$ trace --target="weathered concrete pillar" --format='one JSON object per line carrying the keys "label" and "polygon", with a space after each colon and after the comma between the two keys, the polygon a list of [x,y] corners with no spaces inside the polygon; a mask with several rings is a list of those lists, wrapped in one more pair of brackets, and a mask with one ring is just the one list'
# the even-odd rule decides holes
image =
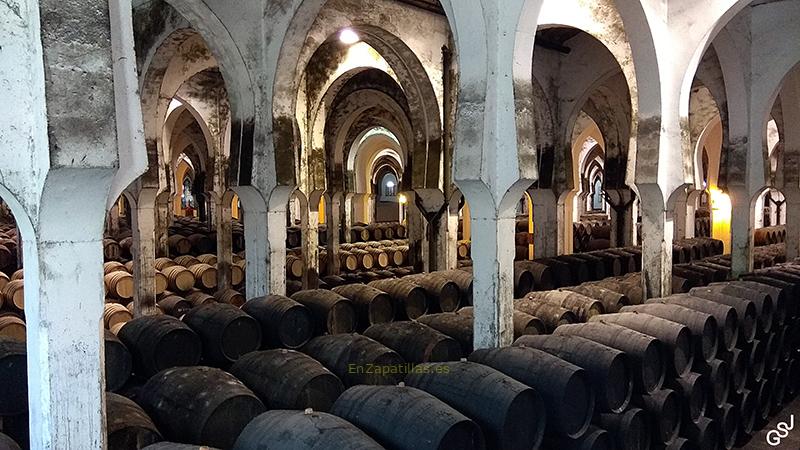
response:
{"label": "weathered concrete pillar", "polygon": [[140,189],[134,203],[132,202],[131,226],[132,230],[133,275],[135,287],[134,296],[134,316],[154,315],[158,313],[156,304],[155,260],[156,240],[155,229],[156,215],[155,207],[158,189],[153,187]]}
{"label": "weathered concrete pillar", "polygon": [[673,236],[674,240],[679,240],[687,238],[687,230],[688,198],[688,187],[680,192],[676,192],[674,202],[674,206],[672,210],[672,215],[674,219],[674,234]]}
{"label": "weathered concrete pillar", "polygon": [[446,214],[448,207],[443,192],[438,189],[416,189],[413,199],[417,210],[425,220],[426,240],[426,246],[422,249],[425,256],[424,263],[430,271],[445,270],[448,265],[447,257],[448,235],[448,227]]}
{"label": "weathered concrete pillar", "polygon": [[534,221],[534,254],[536,258],[554,257],[558,255],[558,242],[555,238],[558,234],[558,209],[557,200],[553,191],[549,189],[531,189],[527,191],[530,196],[533,205]]}
{"label": "weathered concrete pillar", "polygon": [[330,194],[330,200],[326,205],[327,244],[327,269],[326,271],[328,275],[338,275],[341,270],[341,266],[339,258],[340,234],[342,212],[343,194],[340,192]]}
{"label": "weathered concrete pillar", "polygon": [[609,206],[609,210],[611,226],[611,247],[623,247],[633,245],[633,229],[634,225],[633,212],[633,205],[635,198],[633,191],[627,188],[622,189],[606,189],[607,199]]}
{"label": "weathered concrete pillar", "polygon": [[672,219],[667,217],[667,211],[661,189],[657,184],[641,184],[636,186],[641,203],[642,226],[643,230],[642,249],[643,266],[642,267],[644,288],[648,298],[666,296],[671,295],[673,224]]}
{"label": "weathered concrete pillar", "polygon": [[[728,185],[727,190],[731,203],[731,257],[732,265],[731,269],[733,278],[753,270],[753,236],[755,221],[755,212],[751,201],[751,197],[746,186],[738,185]],[[712,210],[712,221],[714,220]]]}
{"label": "weathered concrete pillar", "polygon": [[[445,250],[442,255],[443,260],[441,263],[444,270],[451,270],[457,268],[458,262],[458,256],[457,252],[458,246],[458,230],[459,226],[458,201],[453,204],[453,200],[451,200],[449,206],[445,211],[443,221],[446,227],[445,234],[446,232],[445,243]],[[460,193],[454,196],[460,198]]]}
{"label": "weathered concrete pillar", "polygon": [[800,186],[783,187],[782,192],[785,198],[786,222],[786,242],[785,240],[787,262],[800,257],[800,221]]}
{"label": "weathered concrete pillar", "polygon": [[319,208],[320,198],[322,194],[319,190],[310,194],[305,208],[301,208],[301,240],[303,260],[305,265],[305,269],[302,280],[304,289],[314,289],[318,287],[319,283],[320,268],[319,261]]}
{"label": "weathered concrete pillar", "polygon": [[557,209],[556,211],[558,228],[557,237],[557,254],[563,255],[574,253],[573,232],[574,215],[573,204],[575,192],[570,190],[562,193],[558,196]]}
{"label": "weathered concrete pillar", "polygon": [[417,193],[414,191],[403,192],[408,200],[406,207],[407,224],[406,225],[409,244],[408,260],[407,264],[413,266],[415,271],[420,272],[426,272],[430,271],[429,257],[430,257],[429,251],[430,247],[427,222],[424,216],[424,211],[420,209],[417,200]]}
{"label": "weathered concrete pillar", "polygon": [[216,229],[217,281],[218,289],[227,289],[231,287],[231,268],[233,260],[232,224],[233,220],[232,215],[232,203],[234,192],[228,191],[221,195],[211,194],[209,198],[213,200],[213,220]]}
{"label": "weathered concrete pillar", "polygon": [[286,227],[289,199],[295,190],[294,186],[283,186],[279,185],[271,191],[267,217],[267,234],[269,251],[268,260],[269,281],[268,292],[275,295],[286,295],[286,245],[287,231]]}
{"label": "weathered concrete pillar", "polygon": [[269,261],[268,257],[269,245],[267,239],[267,204],[262,194],[255,188],[251,186],[239,186],[233,188],[240,199],[242,206],[246,259],[246,298],[250,299],[264,296],[268,294],[268,281]]}
{"label": "weathered concrete pillar", "polygon": [[155,231],[156,253],[156,257],[169,257],[168,232],[173,219],[173,215],[171,195],[167,190],[159,194],[156,199],[156,226]]}
{"label": "weathered concrete pillar", "polygon": [[352,242],[351,230],[355,223],[359,221],[356,217],[354,211],[354,198],[355,194],[347,192],[343,196],[343,221],[342,223],[345,242]]}
{"label": "weathered concrete pillar", "polygon": [[478,0],[467,2],[445,0],[441,2],[447,12],[459,52],[459,92],[455,136],[454,181],[469,202],[472,221],[473,296],[475,300],[474,347],[479,349],[509,345],[513,339],[513,288],[514,234],[516,205],[526,189],[536,180],[536,157],[532,138],[534,131],[532,112],[535,108],[530,83],[534,33],[526,30],[535,30],[542,2],[518,0]]}

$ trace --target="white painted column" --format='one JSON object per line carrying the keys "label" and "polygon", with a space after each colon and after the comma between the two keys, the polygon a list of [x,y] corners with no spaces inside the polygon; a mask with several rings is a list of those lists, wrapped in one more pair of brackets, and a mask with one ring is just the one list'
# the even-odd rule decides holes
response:
{"label": "white painted column", "polygon": [[210,201],[209,203],[214,205],[213,212],[213,220],[216,230],[217,280],[218,290],[227,289],[231,287],[231,268],[233,260],[232,224],[233,220],[232,215],[232,204],[233,194],[229,191],[219,194],[213,193],[209,195]]}
{"label": "white painted column", "polygon": [[666,296],[671,295],[673,225],[672,217],[668,218],[663,195],[660,186],[656,184],[637,184],[638,195],[641,200],[642,230],[642,268],[644,288],[648,298]]}
{"label": "white painted column", "polygon": [[343,197],[342,193],[333,193],[325,209],[327,230],[327,262],[326,275],[338,275],[341,270],[341,266],[339,258],[341,215]]}
{"label": "white painted column", "polygon": [[302,280],[304,289],[313,289],[318,287],[320,271],[319,260],[319,195],[312,194],[308,203],[307,208],[301,210],[301,241],[303,258],[305,265],[305,269]]}
{"label": "white painted column", "polygon": [[244,231],[246,262],[246,299],[251,299],[268,295],[268,281],[269,261],[268,257],[269,245],[267,239],[267,229],[268,223],[266,202],[260,192],[252,186],[240,186],[233,188],[241,200]]}
{"label": "white painted column", "polygon": [[295,188],[286,186],[276,186],[270,195],[269,206],[267,216],[267,234],[269,250],[268,261],[269,280],[268,293],[276,295],[286,295],[286,245],[287,231],[286,227],[289,201]]}
{"label": "white painted column", "polygon": [[403,193],[408,200],[406,205],[407,229],[407,234],[409,243],[408,264],[413,266],[417,272],[427,272],[431,270],[429,262],[429,249],[430,243],[428,237],[428,225],[423,213],[418,206],[415,191],[409,191]]}

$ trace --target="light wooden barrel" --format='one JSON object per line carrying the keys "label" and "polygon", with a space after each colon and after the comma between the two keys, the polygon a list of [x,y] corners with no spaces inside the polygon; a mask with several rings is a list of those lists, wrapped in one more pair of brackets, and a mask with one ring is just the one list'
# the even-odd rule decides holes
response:
{"label": "light wooden barrel", "polygon": [[133,298],[134,292],[134,281],[133,276],[126,272],[120,271],[116,271],[107,274],[104,276],[104,280],[107,292],[113,297],[120,299],[127,300]]}
{"label": "light wooden barrel", "polygon": [[104,305],[104,310],[103,317],[106,328],[110,329],[118,324],[127,322],[133,319],[131,312],[124,306],[116,303],[108,303]]}

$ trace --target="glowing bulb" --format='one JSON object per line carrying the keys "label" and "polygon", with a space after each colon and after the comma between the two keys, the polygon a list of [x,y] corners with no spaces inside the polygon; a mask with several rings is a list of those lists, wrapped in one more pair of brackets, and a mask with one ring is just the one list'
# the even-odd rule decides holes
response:
{"label": "glowing bulb", "polygon": [[340,32],[339,37],[340,42],[346,45],[351,45],[356,43],[360,41],[360,38],[358,34],[350,28],[345,28]]}
{"label": "glowing bulb", "polygon": [[393,188],[395,185],[396,184],[392,181],[390,180],[386,182],[386,187],[391,188]]}
{"label": "glowing bulb", "polygon": [[407,199],[405,195],[404,194],[400,194],[398,200],[400,204],[405,204],[407,203]]}

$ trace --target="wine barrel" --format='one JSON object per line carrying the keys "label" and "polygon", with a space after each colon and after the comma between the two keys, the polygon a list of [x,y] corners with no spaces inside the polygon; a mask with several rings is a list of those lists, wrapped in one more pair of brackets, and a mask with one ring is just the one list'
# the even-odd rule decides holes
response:
{"label": "wine barrel", "polygon": [[547,414],[547,430],[564,434],[572,438],[582,435],[588,427],[594,411],[594,395],[587,373],[581,368],[546,352],[528,347],[513,346],[501,348],[477,350],[468,357],[469,361],[487,365],[535,389],[543,397]]}
{"label": "wine barrel", "polygon": [[717,425],[715,421],[707,417],[702,416],[695,421],[685,421],[683,427],[684,435],[694,442],[699,450],[717,450],[718,444],[720,437],[720,433]]}
{"label": "wine barrel", "polygon": [[10,437],[0,432],[0,448],[7,450],[21,450],[21,447]]}
{"label": "wine barrel", "polygon": [[182,255],[174,258],[173,261],[177,264],[189,268],[194,265],[201,264],[201,261],[193,256],[189,255]]}
{"label": "wine barrel", "polygon": [[0,337],[12,339],[21,342],[26,342],[26,324],[22,319],[13,315],[2,315],[0,318]]}
{"label": "wine barrel", "polygon": [[662,343],[662,347],[665,351],[664,358],[670,375],[674,377],[680,377],[685,375],[690,371],[694,357],[692,346],[692,336],[690,330],[684,325],[647,314],[633,313],[617,313],[592,317],[592,321],[615,324],[622,326],[659,339]]}
{"label": "wine barrel", "polygon": [[109,260],[111,261],[120,259],[121,250],[120,246],[118,242],[112,239],[105,238],[103,241],[103,255],[105,260]]}
{"label": "wine barrel", "polygon": [[602,411],[617,413],[622,412],[628,405],[631,397],[633,384],[632,376],[628,368],[628,357],[624,352],[578,336],[542,335],[544,336],[526,336],[518,339],[514,342],[514,346],[523,346],[545,351],[586,370],[588,376],[597,395],[597,407]]}
{"label": "wine barrel", "polygon": [[166,291],[168,287],[168,280],[166,276],[160,271],[156,269],[155,276],[155,284],[156,294],[159,295]]}
{"label": "wine barrel", "polygon": [[629,355],[633,373],[634,385],[636,392],[645,393],[653,393],[662,387],[665,376],[665,365],[663,361],[664,352],[660,341],[652,337],[618,325],[598,322],[591,322],[583,324],[562,325],[553,332],[557,335],[571,335],[583,337],[622,351]]}
{"label": "wine barrel", "polygon": [[201,254],[196,257],[196,258],[199,262],[214,266],[217,264],[217,256],[213,254]]}
{"label": "wine barrel", "polygon": [[214,251],[216,247],[216,241],[210,237],[210,236],[198,233],[195,233],[187,236],[187,240],[190,242],[192,250],[196,253],[208,253]]}
{"label": "wine barrel", "polygon": [[105,275],[104,280],[107,292],[111,296],[119,299],[128,300],[133,298],[134,290],[134,281],[133,276],[126,272],[122,271],[115,271]]}
{"label": "wine barrel", "polygon": [[222,289],[214,293],[214,298],[220,303],[232,305],[238,308],[245,304],[246,300],[243,294],[238,291],[234,289]]}
{"label": "wine barrel", "polygon": [[120,323],[125,323],[130,321],[134,318],[132,314],[124,305],[113,303],[106,303],[104,306],[103,318],[106,329],[110,329],[114,326]]}
{"label": "wine barrel", "polygon": [[167,439],[196,444],[212,445],[222,448],[231,448],[244,427],[254,418],[265,411],[265,407],[259,399],[236,378],[220,369],[198,366],[196,367],[178,367],[165,370],[150,378],[142,389],[139,402],[156,422]]}
{"label": "wine barrel", "polygon": [[665,382],[666,387],[680,394],[685,418],[689,421],[695,421],[705,414],[708,402],[709,395],[709,388],[707,378],[703,375],[695,372],[691,372],[681,377],[673,378],[668,378]]}
{"label": "wine barrel", "polygon": [[0,381],[0,416],[8,416],[22,414],[28,410],[28,388],[26,344],[23,342],[0,335]]}
{"label": "wine barrel", "polygon": [[705,296],[701,297],[692,294],[679,294],[659,299],[649,300],[648,303],[661,301],[665,303],[674,304],[715,316],[719,331],[718,338],[720,347],[726,351],[732,350],[738,342],[750,342],[755,337],[756,325],[755,307],[752,303],[733,301],[741,308],[744,315],[740,315],[735,306],[715,301],[706,297],[718,298],[717,294],[700,294]]}
{"label": "wine barrel", "polygon": [[710,397],[711,405],[719,408],[726,403],[729,395],[730,369],[725,361],[719,359],[715,359],[708,363],[699,360],[695,368],[698,372],[702,373],[706,378],[710,387]]}
{"label": "wine barrel", "polygon": [[389,256],[385,250],[377,248],[372,247],[365,250],[373,257],[374,265],[379,268],[384,269],[390,266],[390,260]]}
{"label": "wine barrel", "polygon": [[15,271],[14,271],[10,278],[10,280],[22,280],[24,277],[24,269],[19,269]]}
{"label": "wine barrel", "polygon": [[246,264],[243,260],[242,262],[235,263],[230,266],[231,282],[232,286],[237,286],[241,285],[244,281],[245,275],[245,270]]}
{"label": "wine barrel", "polygon": [[243,355],[261,348],[261,327],[257,321],[238,308],[233,305],[218,303],[204,305],[191,309],[182,319],[201,339],[203,351],[203,359],[209,363],[224,366],[239,359]]}
{"label": "wine barrel", "polygon": [[152,420],[139,405],[123,396],[108,392],[106,396],[106,420],[107,442],[108,448],[118,450],[137,450],[145,446],[161,441],[162,437]]}
{"label": "wine barrel", "polygon": [[191,290],[195,283],[195,278],[192,272],[182,266],[174,265],[176,266],[171,266],[161,269],[162,273],[167,277],[169,290],[184,292]]}
{"label": "wine barrel", "polygon": [[370,235],[369,231],[366,227],[360,226],[353,226],[350,231],[351,235],[351,242],[364,242],[370,240]]}
{"label": "wine barrel", "polygon": [[707,362],[713,360],[717,350],[717,338],[718,332],[717,323],[714,316],[677,305],[658,303],[649,303],[644,305],[638,305],[623,307],[620,312],[637,312],[649,314],[686,325],[692,331],[693,339],[695,343],[695,356],[703,359]]}
{"label": "wine barrel", "polygon": [[458,287],[462,306],[468,306],[473,304],[473,274],[464,270],[448,270],[446,271],[433,272],[441,275],[450,281],[453,281]]}
{"label": "wine barrel", "polygon": [[132,354],[135,373],[140,376],[147,377],[165,369],[178,366],[192,366],[198,364],[201,358],[202,346],[200,338],[186,325],[177,319],[166,315],[139,317],[129,322],[119,331],[118,336]]}
{"label": "wine barrel", "polygon": [[350,252],[358,259],[358,268],[365,270],[371,270],[374,266],[374,259],[372,254],[362,249],[355,248]]}
{"label": "wine barrel", "polygon": [[367,285],[385,292],[390,295],[394,302],[398,319],[415,319],[428,312],[428,303],[427,296],[424,289],[415,283],[404,279],[387,279],[372,281]]}
{"label": "wine barrel", "polygon": [[757,398],[755,393],[745,388],[740,394],[737,394],[733,402],[734,406],[738,406],[737,410],[737,414],[739,418],[740,432],[743,436],[751,436],[754,432],[758,410]]}
{"label": "wine barrel", "polygon": [[217,269],[205,263],[197,263],[187,268],[195,276],[195,282],[200,288],[209,289],[213,289],[217,287]]}
{"label": "wine barrel", "polygon": [[180,318],[193,307],[192,303],[182,297],[174,295],[170,295],[158,301],[158,307],[162,309],[167,314],[177,318]]}
{"label": "wine barrel", "polygon": [[333,292],[351,300],[358,316],[358,328],[365,329],[371,325],[379,323],[391,322],[395,316],[394,303],[390,295],[374,287],[363,284],[349,284],[332,288]]}
{"label": "wine barrel", "polygon": [[295,349],[301,347],[309,341],[313,335],[313,318],[310,311],[303,305],[287,297],[276,295],[259,297],[246,302],[241,309],[258,321],[261,327],[263,339],[262,339],[264,347],[283,347]]}
{"label": "wine barrel", "polygon": [[288,277],[298,279],[302,277],[305,267],[302,259],[297,257],[293,255],[288,255],[286,258],[286,273]]}
{"label": "wine barrel", "polygon": [[633,402],[639,407],[647,412],[650,419],[650,426],[653,433],[653,437],[655,441],[661,444],[668,445],[674,441],[678,436],[682,421],[680,396],[674,391],[669,389],[659,389],[654,392],[633,397]]}
{"label": "wine barrel", "polygon": [[104,334],[105,362],[106,390],[113,392],[122,388],[131,376],[133,365],[132,357],[130,352],[127,348],[114,334],[105,329]]}
{"label": "wine barrel", "polygon": [[617,313],[622,307],[630,305],[630,301],[627,296],[618,292],[615,292],[597,285],[587,284],[583,284],[575,287],[566,288],[566,290],[572,291],[590,298],[596,299],[601,302],[606,313]]}
{"label": "wine barrel", "polygon": [[104,266],[104,275],[114,272],[118,271],[122,271],[127,272],[125,265],[117,261],[109,261],[104,263],[103,268]]}
{"label": "wine barrel", "polygon": [[159,270],[163,271],[164,269],[168,267],[172,267],[178,265],[173,259],[165,257],[160,257],[162,258],[156,258],[155,262],[154,263],[156,269]]}
{"label": "wine barrel", "polygon": [[371,385],[393,385],[403,381],[405,361],[394,351],[378,342],[365,336],[357,334],[339,334],[322,336],[311,339],[301,350],[320,362],[340,378],[345,385],[349,387],[362,384]]}
{"label": "wine barrel", "polygon": [[332,413],[352,423],[372,436],[388,448],[402,450],[443,449],[478,450],[485,448],[483,435],[479,426],[459,412],[433,396],[416,388],[401,386],[355,386],[345,391],[334,404]]}
{"label": "wine barrel", "polygon": [[[547,334],[547,327],[541,319],[523,312],[515,310],[513,314],[514,334],[514,338],[517,339],[523,336]],[[466,315],[470,317],[474,317],[474,307],[466,307],[458,310],[458,314]]]}
{"label": "wine barrel", "polygon": [[406,376],[405,383],[409,386],[428,392],[466,415],[480,425],[485,435],[487,447],[506,450],[519,450],[537,448],[542,440],[546,421],[544,403],[536,391],[499,371],[485,365],[469,362],[422,363]]}
{"label": "wine barrel", "polygon": [[594,316],[601,314],[605,312],[601,302],[575,292],[567,291],[546,291],[542,292],[531,292],[525,298],[544,302],[565,308],[575,313],[579,320],[583,322],[590,320]]}
{"label": "wine barrel", "polygon": [[413,322],[394,322],[374,325],[365,330],[364,335],[373,339],[394,350],[408,362],[415,363],[453,361],[458,360],[462,357],[461,347],[456,340],[424,324]]}
{"label": "wine barrel", "polygon": [[24,281],[21,279],[9,281],[2,289],[2,295],[4,299],[4,303],[13,307],[19,310],[24,310]]}
{"label": "wine barrel", "polygon": [[254,351],[243,356],[231,366],[230,372],[256,394],[269,409],[300,409],[311,408],[317,411],[329,411],[333,403],[344,390],[344,386],[337,376],[332,373],[316,360],[298,351],[285,349]]}
{"label": "wine barrel", "polygon": [[740,349],[736,348],[729,352],[719,352],[717,356],[724,361],[725,361],[731,374],[730,387],[736,393],[741,393],[745,388],[747,380],[748,370],[748,361],[747,354]]}
{"label": "wine barrel", "polygon": [[543,258],[535,260],[535,262],[549,267],[552,278],[552,283],[554,288],[572,286],[577,284],[568,264],[551,258]]}
{"label": "wine barrel", "polygon": [[457,284],[436,273],[427,273],[406,276],[404,279],[414,282],[424,289],[428,298],[428,305],[432,308],[432,312],[451,312],[457,310],[460,305],[460,292]]}
{"label": "wine barrel", "polygon": [[621,450],[646,450],[650,448],[651,440],[650,432],[647,415],[644,410],[637,408],[631,408],[623,413],[604,413],[598,415],[597,423],[609,432],[614,440],[615,448]]}
{"label": "wine barrel", "polygon": [[170,253],[174,255],[183,255],[187,254],[191,252],[191,242],[183,235],[176,234],[174,235],[170,235],[167,240],[170,249]]}
{"label": "wine barrel", "polygon": [[185,295],[184,297],[187,301],[191,303],[192,307],[197,307],[202,305],[209,304],[217,303],[217,299],[213,296],[199,290],[193,290]]}
{"label": "wine barrel", "polygon": [[274,410],[260,415],[251,421],[244,429],[234,445],[232,450],[275,449],[310,450],[332,449],[336,448],[364,450],[380,450],[385,449],[365,433],[352,424],[341,418],[327,413],[310,410],[300,411]]}
{"label": "wine barrel", "polygon": [[353,303],[348,299],[334,292],[317,288],[316,290],[307,290],[298,292],[292,295],[292,299],[306,306],[311,312],[315,322],[315,327],[318,333],[327,332],[331,334],[344,333],[349,333],[354,331],[356,326],[357,316]]}
{"label": "wine barrel", "polygon": [[738,433],[738,428],[739,418],[737,410],[734,406],[728,403],[719,408],[712,408],[710,416],[718,425],[720,433],[720,443],[723,448],[730,449],[734,447]]}
{"label": "wine barrel", "polygon": [[418,318],[417,321],[434,329],[454,339],[459,342],[463,354],[468,355],[473,351],[473,316],[470,314],[462,314],[461,310],[451,313],[440,313],[425,315]]}
{"label": "wine barrel", "polygon": [[705,289],[714,292],[740,298],[754,303],[756,307],[759,323],[759,329],[765,333],[770,331],[775,320],[777,315],[777,309],[771,297],[765,292],[759,292],[739,285],[735,285],[731,283],[722,283],[709,285]]}
{"label": "wine barrel", "polygon": [[525,298],[514,301],[514,309],[536,317],[542,320],[547,328],[547,332],[551,333],[559,326],[567,324],[577,323],[578,319],[575,313],[562,307],[532,299]]}
{"label": "wine barrel", "polygon": [[359,260],[354,254],[349,251],[341,250],[339,254],[340,263],[342,270],[352,272],[358,269],[359,265]]}

